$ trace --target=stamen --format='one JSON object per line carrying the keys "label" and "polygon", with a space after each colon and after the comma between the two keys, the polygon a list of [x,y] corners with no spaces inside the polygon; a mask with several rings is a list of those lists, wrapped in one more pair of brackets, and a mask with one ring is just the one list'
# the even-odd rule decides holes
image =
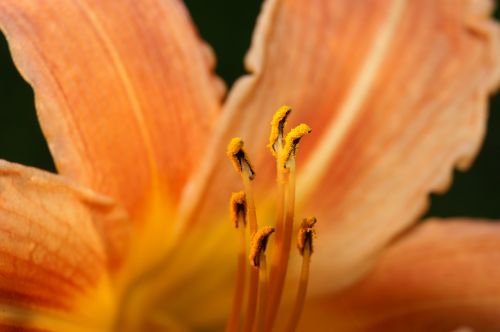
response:
{"label": "stamen", "polygon": [[267,226],[261,229],[255,234],[253,239],[249,258],[252,265],[259,269],[259,301],[257,315],[255,321],[255,331],[263,331],[263,327],[266,309],[268,298],[267,299],[268,289],[267,262],[265,253],[269,237],[275,230],[271,227]]}
{"label": "stamen", "polygon": [[311,253],[313,252],[312,239],[317,237],[315,230],[313,228],[317,221],[315,217],[304,218],[303,220],[298,233],[297,240],[297,247],[301,255],[303,255],[306,248],[308,245],[308,249]]}
{"label": "stamen", "polygon": [[[227,149],[227,154],[237,172],[241,175],[245,191],[247,206],[247,216],[250,234],[250,238],[252,239],[258,228],[257,222],[255,206],[253,195],[252,181],[255,177],[255,173],[247,154],[243,147],[244,143],[241,138],[236,137],[231,140]],[[259,269],[250,269],[250,277],[245,321],[243,327],[243,332],[251,332],[254,322],[257,303],[257,297],[259,285]]]}
{"label": "stamen", "polygon": [[289,105],[284,105],[279,108],[274,115],[271,124],[271,130],[268,147],[269,147],[273,156],[278,157],[283,147],[284,129],[286,125],[287,116],[288,117],[292,110]]}
{"label": "stamen", "polygon": [[[273,269],[271,272],[271,292],[266,320],[266,331],[271,331],[279,308],[282,295],[285,278],[287,272],[290,253],[294,218],[295,196],[295,184],[296,180],[295,171],[295,157],[298,150],[298,145],[302,137],[311,132],[311,128],[305,124],[301,124],[289,132],[285,139],[285,145],[281,154],[278,159],[278,173],[279,179],[283,179],[283,198],[278,198],[285,200],[284,209],[283,234],[277,234],[277,244],[275,257],[273,257]],[[286,176],[281,173],[286,173]]]}
{"label": "stamen", "polygon": [[298,149],[298,145],[302,137],[307,134],[311,132],[311,128],[305,124],[301,124],[291,130],[286,136],[285,140],[285,144],[282,152],[279,157],[280,161],[281,168],[289,169]]}
{"label": "stamen", "polygon": [[304,219],[299,230],[297,245],[299,251],[303,258],[302,262],[301,275],[295,302],[285,331],[288,332],[294,332],[298,325],[305,301],[305,296],[307,291],[309,272],[311,254],[313,253],[313,238],[316,238],[316,233],[313,227],[316,222],[316,218],[315,217]]}
{"label": "stamen", "polygon": [[[226,328],[225,332],[238,332],[244,295],[246,267],[246,239],[245,235],[246,217],[247,206],[244,192],[232,193],[230,204],[230,214],[232,221],[236,228],[239,228],[239,250],[237,262],[236,281],[232,310]],[[242,224],[242,228],[238,226]]]}
{"label": "stamen", "polygon": [[244,228],[246,224],[246,217],[247,209],[246,196],[244,192],[245,191],[241,191],[236,193],[232,193],[230,201],[230,212],[231,220],[237,229],[241,220],[243,223]]}
{"label": "stamen", "polygon": [[242,139],[238,137],[234,137],[230,142],[227,148],[227,154],[233,165],[236,171],[242,176],[246,174],[251,181],[254,177],[255,173],[252,166],[250,161],[244,148],[244,143]]}
{"label": "stamen", "polygon": [[[284,186],[285,182],[284,178],[286,174],[282,170],[280,166],[280,156],[282,152],[284,144],[284,132],[287,118],[291,112],[291,108],[285,105],[280,108],[275,114],[271,123],[271,132],[268,146],[276,159],[277,179],[277,196],[276,219],[275,225],[276,229],[274,248],[270,273],[271,290],[269,307],[275,306],[275,296],[272,291],[277,288],[272,284],[276,282],[279,268],[281,264],[282,257],[282,241],[285,219],[285,190]],[[274,315],[272,308],[270,315]]]}

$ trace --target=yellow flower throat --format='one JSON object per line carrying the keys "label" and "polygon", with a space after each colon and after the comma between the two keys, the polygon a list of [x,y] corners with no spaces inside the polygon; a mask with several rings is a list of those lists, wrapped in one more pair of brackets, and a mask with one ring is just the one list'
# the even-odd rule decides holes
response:
{"label": "yellow flower throat", "polygon": [[[232,309],[226,327],[226,332],[233,332],[241,330],[245,332],[258,331],[272,331],[274,326],[281,300],[290,254],[294,220],[295,194],[295,159],[301,137],[311,132],[311,127],[301,124],[294,128],[285,136],[284,134],[287,118],[291,112],[291,108],[283,105],[275,114],[271,123],[270,141],[268,146],[276,160],[278,194],[277,201],[276,228],[268,226],[259,228],[253,194],[252,181],[255,177],[255,172],[241,138],[233,138],[228,145],[227,154],[235,169],[240,175],[243,183],[244,191],[232,194],[230,202],[230,215],[235,227],[239,230],[239,248],[235,288]],[[302,258],[302,269],[295,301],[285,328],[286,331],[294,331],[297,327],[304,302],[307,288],[310,259],[313,249],[312,240],[315,235],[313,227],[316,222],[316,218],[305,218],[300,226],[297,236],[297,245]],[[266,250],[269,238],[274,233],[273,254],[269,271],[267,265]],[[247,260],[247,247],[250,243],[248,255],[249,264]],[[244,229],[248,228],[248,235]]]}

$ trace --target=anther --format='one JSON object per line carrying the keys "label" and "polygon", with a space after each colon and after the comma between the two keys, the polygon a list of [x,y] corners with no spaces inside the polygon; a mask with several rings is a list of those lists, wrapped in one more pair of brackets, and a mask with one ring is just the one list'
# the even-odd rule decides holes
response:
{"label": "anther", "polygon": [[261,254],[265,252],[267,245],[269,237],[275,230],[274,228],[269,226],[265,226],[258,230],[253,237],[252,240],[249,259],[252,265],[257,268],[260,266],[260,260]]}
{"label": "anther", "polygon": [[227,154],[233,165],[236,171],[241,175],[246,174],[251,181],[255,177],[255,173],[252,166],[247,154],[244,148],[244,143],[242,139],[238,137],[234,137],[230,142],[227,148]]}
{"label": "anther", "polygon": [[284,144],[284,131],[286,124],[287,117],[288,117],[292,110],[290,106],[284,105],[279,108],[274,115],[271,124],[271,130],[270,134],[268,147],[269,147],[273,156],[278,157],[282,148]]}
{"label": "anther", "polygon": [[243,223],[243,227],[245,227],[246,223],[247,205],[245,191],[239,191],[241,192],[232,193],[230,201],[230,212],[231,220],[236,228],[240,227],[239,226],[239,222],[242,221]]}
{"label": "anther", "polygon": [[311,132],[312,129],[306,124],[300,124],[294,128],[286,135],[284,147],[282,152],[280,156],[280,166],[287,169],[290,168],[290,163],[295,157],[298,147],[299,142],[303,136]]}
{"label": "anther", "polygon": [[316,238],[316,233],[313,227],[318,220],[314,217],[310,217],[308,218],[304,218],[298,232],[297,239],[297,247],[300,253],[303,257],[305,249],[312,253],[313,251],[313,238]]}

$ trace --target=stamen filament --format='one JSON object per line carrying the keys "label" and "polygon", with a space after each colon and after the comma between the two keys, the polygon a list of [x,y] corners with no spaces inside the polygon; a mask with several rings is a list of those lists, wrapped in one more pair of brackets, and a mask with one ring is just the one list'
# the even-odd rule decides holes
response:
{"label": "stamen filament", "polygon": [[270,273],[270,277],[271,287],[274,288],[274,284],[276,277],[277,272],[280,265],[280,254],[282,251],[282,241],[284,228],[285,218],[284,208],[285,206],[285,175],[282,171],[281,173],[278,161],[276,164],[278,172],[277,189],[277,198],[276,221],[276,233],[274,243],[274,247],[271,266]]}
{"label": "stamen filament", "polygon": [[259,279],[259,269],[250,269],[250,279],[248,293],[247,307],[243,329],[244,332],[251,332],[254,325],[257,303],[257,299],[259,284],[258,285]]}
{"label": "stamen filament", "polygon": [[[248,293],[247,307],[243,332],[249,332],[253,329],[257,305],[257,297],[259,289],[259,269],[250,269],[250,279]],[[243,164],[243,179],[244,187],[247,199],[247,215],[249,226],[250,238],[254,237],[257,231],[258,226],[257,222],[255,204],[253,196],[253,187],[251,181],[253,178],[254,172],[245,164]]]}
{"label": "stamen filament", "polygon": [[297,294],[295,302],[292,310],[289,317],[290,317],[285,330],[287,332],[294,332],[298,325],[299,321],[303,308],[307,291],[309,272],[311,252],[310,248],[305,248],[303,255],[301,274]]}
{"label": "stamen filament", "polygon": [[260,291],[259,298],[258,309],[256,318],[255,331],[263,331],[264,322],[267,305],[269,284],[268,278],[267,263],[266,254],[262,251],[260,259],[259,257],[260,262],[259,271],[259,293]]}
{"label": "stamen filament", "polygon": [[247,262],[246,259],[246,239],[244,223],[244,215],[238,214],[238,221],[236,225],[238,229],[240,246],[238,255],[237,264],[236,278],[235,291],[233,301],[232,311],[226,327],[226,332],[235,332],[239,330],[239,327],[243,302],[245,286],[245,279]]}
{"label": "stamen filament", "polygon": [[279,308],[287,270],[290,253],[293,228],[295,197],[295,166],[294,159],[290,166],[288,174],[284,175],[284,196],[286,200],[285,205],[286,212],[283,224],[282,235],[275,254],[276,264],[275,273],[271,275],[271,291],[266,319],[265,331],[271,331]]}

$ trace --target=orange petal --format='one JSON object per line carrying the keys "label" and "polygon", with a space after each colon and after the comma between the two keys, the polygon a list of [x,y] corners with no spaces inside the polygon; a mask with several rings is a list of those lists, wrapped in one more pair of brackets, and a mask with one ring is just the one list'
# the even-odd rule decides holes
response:
{"label": "orange petal", "polygon": [[198,158],[205,148],[199,144],[211,133],[219,111],[220,84],[212,75],[213,59],[207,46],[201,43],[183,4],[176,0],[163,1],[157,0],[118,0],[106,1],[94,0],[53,2],[24,0],[7,0],[0,3],[0,24],[8,39],[15,61],[24,77],[31,83],[35,91],[38,114],[59,172],[109,196],[118,198],[134,215],[147,198],[152,189],[161,189],[175,203],[191,171],[198,166]]}
{"label": "orange petal", "polygon": [[60,177],[33,169],[0,161],[0,326],[35,327],[52,331],[84,331],[78,325],[86,326],[88,331],[103,330],[111,322],[116,299],[110,281],[124,253],[128,231],[125,212],[108,199],[72,185]]}
{"label": "orange petal", "polygon": [[[383,247],[390,239],[413,223],[425,208],[428,192],[446,189],[454,165],[465,168],[476,154],[484,134],[488,95],[498,83],[500,74],[500,27],[488,18],[493,1],[481,0],[440,1],[436,0],[410,1],[395,0],[353,1],[291,0],[287,1],[268,1],[261,16],[246,63],[252,74],[240,80],[229,96],[225,111],[232,115],[230,132],[246,139],[249,153],[253,158],[258,179],[269,179],[274,174],[273,161],[264,148],[269,132],[268,120],[279,105],[286,103],[295,108],[289,122],[310,124],[314,131],[302,143],[298,158],[298,215],[317,215],[319,222],[315,273],[335,282],[332,287],[351,282],[366,267],[361,264]],[[263,187],[268,188],[274,181],[268,180]]]}
{"label": "orange petal", "polygon": [[336,330],[345,332],[358,331],[453,331],[461,327],[467,327],[475,331],[496,331],[500,326],[500,267],[498,263],[500,259],[500,224],[474,220],[455,219],[455,220],[434,220],[426,222],[388,248],[382,255],[375,268],[366,278],[343,293],[314,299],[307,305],[302,325],[304,330],[327,331]]}

